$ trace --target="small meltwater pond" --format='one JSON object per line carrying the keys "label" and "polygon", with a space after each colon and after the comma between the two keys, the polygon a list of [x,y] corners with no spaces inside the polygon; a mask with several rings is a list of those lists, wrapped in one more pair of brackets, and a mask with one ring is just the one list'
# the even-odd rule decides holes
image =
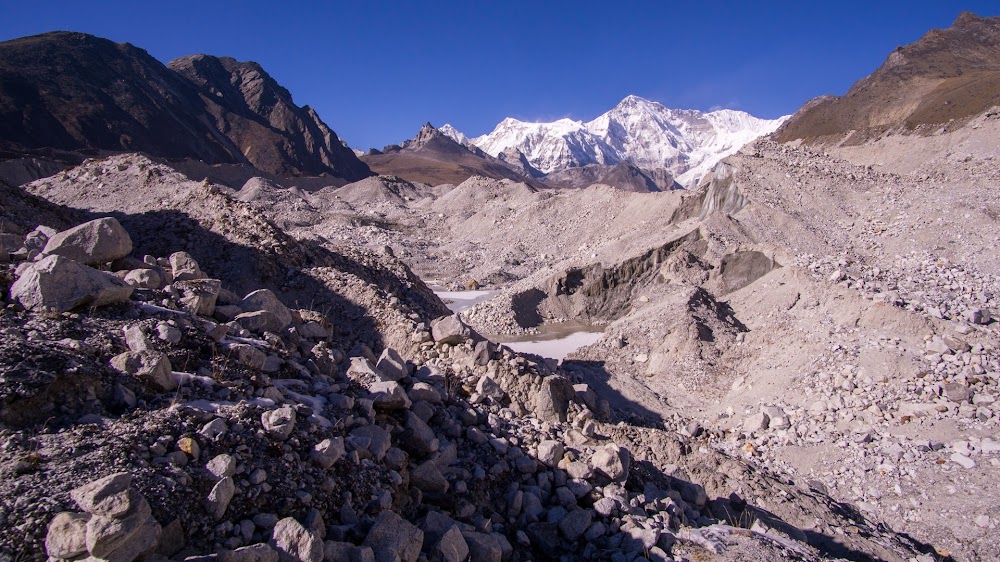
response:
{"label": "small meltwater pond", "polygon": [[459,313],[480,303],[489,300],[499,291],[473,290],[468,291],[435,291],[435,293],[448,307],[453,312]]}
{"label": "small meltwater pond", "polygon": [[[561,361],[570,353],[580,348],[597,342],[604,335],[601,327],[581,322],[567,322],[563,323],[540,326],[536,333],[519,336],[488,336],[491,340],[504,345],[517,352],[533,354]],[[434,291],[453,312],[459,313],[493,297],[498,291],[473,290],[469,291]]]}
{"label": "small meltwater pond", "polygon": [[517,352],[533,354],[562,361],[570,353],[582,347],[593,344],[600,340],[603,335],[603,331],[601,327],[586,323],[578,322],[568,322],[558,324],[544,325],[538,328],[537,333],[520,336],[496,336],[491,339],[508,347]]}

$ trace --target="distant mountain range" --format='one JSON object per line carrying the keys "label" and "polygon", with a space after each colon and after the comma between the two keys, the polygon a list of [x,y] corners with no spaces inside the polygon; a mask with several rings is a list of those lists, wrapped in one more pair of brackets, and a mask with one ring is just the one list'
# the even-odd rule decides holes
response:
{"label": "distant mountain range", "polygon": [[474,146],[495,157],[516,151],[522,154],[531,166],[546,174],[593,165],[610,166],[623,163],[630,164],[647,173],[660,174],[665,172],[683,184],[693,183],[721,159],[733,153],[749,142],[778,128],[787,117],[771,120],[760,119],[742,111],[722,110],[708,112],[669,109],[658,103],[631,94],[609,111],[589,122],[562,119],[548,123],[530,123],[511,118],[504,119],[491,133],[471,139],[447,123],[440,130],[458,143]]}
{"label": "distant mountain range", "polygon": [[568,168],[546,174],[534,167],[520,151],[512,147],[493,157],[471,143],[461,144],[452,137],[461,138],[461,133],[446,127],[439,129],[427,122],[415,137],[397,145],[390,145],[380,150],[372,150],[359,157],[380,175],[397,176],[409,181],[437,185],[448,183],[456,185],[475,175],[498,179],[508,179],[526,184],[535,188],[581,188],[600,183],[626,191],[652,192],[681,188],[668,173],[662,170],[658,173],[646,172],[627,162],[620,162],[612,165],[594,164]]}
{"label": "distant mountain range", "polygon": [[0,156],[39,155],[52,150],[91,153],[106,151],[135,151],[166,158],[193,159],[212,164],[248,164],[265,173],[280,176],[332,176],[353,182],[373,174],[311,108],[295,106],[290,93],[255,63],[204,55],[184,56],[165,65],[135,46],[74,32],[53,32],[0,43],[0,152]]}
{"label": "distant mountain range", "polygon": [[740,111],[674,110],[636,96],[628,96],[612,109],[588,123],[564,119],[550,123],[529,123],[507,118],[489,134],[471,139],[448,124],[437,129],[427,124],[414,139],[360,156],[345,145],[311,108],[295,106],[291,94],[255,63],[201,54],[178,58],[165,66],[138,47],[75,32],[53,32],[0,43],[0,159],[39,155],[58,162],[62,151],[78,157],[130,151],[189,162],[193,176],[223,178],[226,174],[207,165],[234,164],[246,168],[230,174],[239,179],[258,171],[273,178],[305,178],[326,175],[349,183],[380,172],[427,184],[460,183],[472,175],[521,181],[536,187],[574,188],[602,182],[629,191],[667,190],[695,184],[715,163],[752,140],[776,129],[784,119],[762,120]]}

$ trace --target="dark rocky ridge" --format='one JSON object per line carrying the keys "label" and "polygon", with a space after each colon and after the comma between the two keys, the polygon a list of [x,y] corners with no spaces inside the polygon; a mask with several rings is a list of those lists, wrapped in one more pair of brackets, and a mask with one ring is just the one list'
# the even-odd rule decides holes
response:
{"label": "dark rocky ridge", "polygon": [[[291,94],[254,62],[240,62],[228,57],[219,58],[206,55],[193,55],[172,60],[167,67],[195,84],[208,110],[216,120],[217,127],[239,146],[245,147],[245,156],[258,168],[277,174],[291,175],[329,173],[351,180],[361,179],[370,175],[370,171],[321,119],[310,106],[297,107],[293,102]],[[269,142],[259,142],[270,135],[276,137]]]}
{"label": "dark rocky ridge", "polygon": [[[544,176],[545,174],[531,165],[526,156],[515,147],[510,147],[497,156],[499,159],[515,167],[528,177],[537,178]],[[480,150],[477,146],[474,150]]]}
{"label": "dark rocky ridge", "polygon": [[255,64],[201,55],[175,60],[169,68],[138,47],[75,32],[53,32],[0,43],[0,150],[9,156],[43,153],[52,149],[74,151],[142,151],[154,156],[198,159],[210,164],[247,163],[269,174],[292,176],[327,174],[353,181],[372,174],[309,107],[295,107],[290,94]]}
{"label": "dark rocky ridge", "polygon": [[919,130],[922,126],[946,124],[953,120],[958,121],[977,115],[1000,103],[1000,17],[984,18],[964,11],[948,29],[930,31],[917,41],[894,50],[879,69],[859,81],[842,97],[824,96],[808,103],[773,135],[776,141],[785,142],[801,139],[808,141],[839,141],[853,132],[848,144],[858,144],[890,130]]}

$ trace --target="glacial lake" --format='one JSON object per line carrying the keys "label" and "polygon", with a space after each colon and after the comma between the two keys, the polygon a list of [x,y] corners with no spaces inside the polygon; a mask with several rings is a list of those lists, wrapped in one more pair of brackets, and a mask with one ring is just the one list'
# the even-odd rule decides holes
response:
{"label": "glacial lake", "polygon": [[533,354],[562,361],[570,353],[582,347],[593,344],[600,340],[603,335],[603,328],[582,322],[566,322],[564,323],[544,325],[537,329],[537,333],[518,336],[491,336],[491,340],[504,345],[517,352]]}
{"label": "glacial lake", "polygon": [[469,290],[467,291],[435,291],[435,293],[448,307],[453,312],[461,312],[493,297],[499,291],[475,290]]}
{"label": "glacial lake", "polygon": [[[544,325],[538,328],[536,333],[516,336],[492,335],[486,336],[491,340],[506,346],[517,352],[533,354],[561,361],[570,353],[580,348],[597,342],[603,336],[603,328],[592,324],[581,322],[565,322],[561,323]],[[459,313],[491,298],[500,291],[471,290],[467,291],[435,291],[436,295],[443,300],[451,311]]]}

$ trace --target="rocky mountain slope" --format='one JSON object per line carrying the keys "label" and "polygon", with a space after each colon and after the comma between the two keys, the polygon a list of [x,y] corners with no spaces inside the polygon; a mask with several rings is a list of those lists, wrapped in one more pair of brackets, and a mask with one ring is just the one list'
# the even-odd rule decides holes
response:
{"label": "rocky mountain slope", "polygon": [[[16,189],[3,194],[6,267],[0,385],[0,472],[0,553],[19,559],[189,560],[203,556],[232,560],[439,560],[658,559],[674,556],[733,561],[750,554],[767,559],[825,560],[848,556],[903,561],[929,549],[803,485],[797,486],[666,430],[627,424],[625,413],[571,374],[484,341],[444,308],[390,251],[371,252],[350,242],[311,237],[290,238],[257,209],[226,189],[195,182],[138,154],[96,160],[28,187],[45,200]],[[342,189],[345,201],[369,202],[381,192],[389,206],[424,190],[372,179]],[[259,197],[284,189],[258,183],[246,187]],[[78,208],[58,207],[55,202],[72,200]],[[36,208],[30,217],[16,210]]]}
{"label": "rocky mountain slope", "polygon": [[158,157],[195,159],[209,163],[247,163],[266,173],[277,175],[328,175],[353,181],[372,174],[309,107],[296,107],[290,94],[255,64],[202,55],[177,59],[168,68],[138,48],[79,33],[54,32],[0,43],[0,148],[10,155],[32,154],[53,156],[52,149],[69,151],[141,151]]}
{"label": "rocky mountain slope", "polygon": [[236,61],[232,58],[194,55],[169,61],[168,68],[185,78],[197,87],[200,95],[217,128],[236,145],[243,148],[243,156],[257,168],[276,175],[318,175],[324,172],[350,181],[370,176],[369,170],[353,154],[310,106],[299,107],[294,104],[291,94],[271,77],[257,63]]}
{"label": "rocky mountain slope", "polygon": [[948,29],[932,30],[915,43],[897,48],[875,72],[859,81],[842,97],[829,96],[815,100],[798,112],[775,136],[776,140],[786,142],[801,139],[809,142],[861,144],[889,133],[918,131],[930,134],[942,127],[956,127],[1000,103],[1000,17],[984,18],[965,12]]}
{"label": "rocky mountain slope", "polygon": [[[664,170],[684,184],[696,181],[718,161],[752,140],[777,128],[783,120],[762,120],[740,111],[722,110],[705,113],[694,110],[674,110],[636,96],[628,96],[610,111],[587,123],[564,119],[549,123],[527,123],[511,118],[504,119],[491,133],[465,141],[495,156],[512,147],[522,152],[533,166],[546,173],[594,164],[609,166],[623,162],[654,173]],[[447,125],[448,132],[460,143],[464,136]]]}

